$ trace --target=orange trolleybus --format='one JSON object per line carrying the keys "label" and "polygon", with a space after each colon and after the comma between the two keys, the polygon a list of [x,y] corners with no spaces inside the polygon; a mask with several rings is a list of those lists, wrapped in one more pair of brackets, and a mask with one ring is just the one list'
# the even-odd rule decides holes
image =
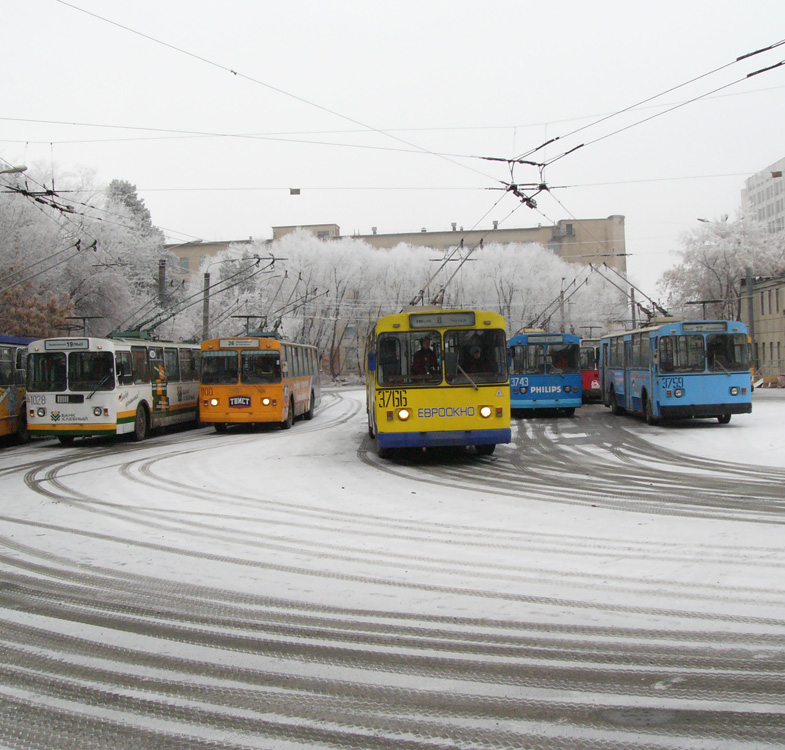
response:
{"label": "orange trolleybus", "polygon": [[314,346],[285,342],[269,334],[261,336],[246,336],[205,340],[201,346],[200,416],[202,423],[213,423],[217,432],[225,432],[229,424],[278,423],[284,429],[291,427],[296,416],[311,420],[320,400],[320,388],[317,351]]}

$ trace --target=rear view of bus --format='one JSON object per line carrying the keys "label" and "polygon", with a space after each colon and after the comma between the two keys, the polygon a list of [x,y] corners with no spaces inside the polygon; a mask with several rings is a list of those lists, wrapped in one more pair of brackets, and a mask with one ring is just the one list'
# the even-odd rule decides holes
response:
{"label": "rear view of bus", "polygon": [[526,414],[556,412],[572,416],[576,408],[582,405],[580,352],[579,339],[576,335],[563,333],[528,332],[514,336],[509,341],[511,371],[510,381],[511,393],[511,407],[514,413]]}
{"label": "rear view of bus", "polygon": [[56,437],[64,444],[70,444],[78,437],[130,434],[136,440],[144,440],[151,430],[177,424],[197,424],[198,370],[198,345],[139,340],[80,337],[61,337],[34,341],[28,348],[27,396],[29,432],[40,437]]}
{"label": "rear view of bus", "polygon": [[225,432],[229,425],[277,423],[284,429],[291,427],[296,416],[311,419],[320,400],[320,388],[317,351],[314,346],[285,342],[268,336],[243,336],[232,338],[211,339],[202,343],[202,366],[200,392],[200,417],[202,422],[213,424],[217,432]]}
{"label": "rear view of bus", "polygon": [[497,444],[510,442],[509,385],[506,352],[505,320],[501,315],[487,311],[416,308],[401,313],[380,318],[368,338],[367,401],[369,435],[376,440],[380,456],[396,448],[421,448],[443,446],[473,446],[480,455],[491,455]]}

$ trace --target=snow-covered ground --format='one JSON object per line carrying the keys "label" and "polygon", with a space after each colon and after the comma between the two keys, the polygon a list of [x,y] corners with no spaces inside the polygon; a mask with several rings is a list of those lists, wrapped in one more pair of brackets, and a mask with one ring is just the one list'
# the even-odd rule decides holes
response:
{"label": "snow-covered ground", "polygon": [[[570,420],[522,420],[515,425],[517,443],[499,447],[492,458],[467,456],[381,461],[367,437],[362,389],[328,389],[316,417],[285,432],[269,429],[216,434],[208,428],[156,437],[143,444],[102,440],[65,449],[50,440],[0,452],[0,574],[0,637],[17,672],[0,677],[0,702],[50,732],[94,732],[94,747],[109,747],[119,731],[152,732],[151,747],[171,747],[171,733],[201,741],[212,736],[223,747],[405,747],[453,747],[774,748],[785,735],[770,727],[785,717],[785,559],[780,469],[785,468],[785,392],[755,392],[753,412],[722,426],[715,421],[652,427],[628,417],[618,418],[628,436],[621,447],[591,436],[609,428],[603,407],[589,407]],[[0,741],[11,747],[58,747],[41,739],[15,745],[12,718],[0,718]],[[662,449],[705,459],[670,470]],[[242,728],[229,731],[204,711],[222,711]],[[256,698],[231,702],[252,676]],[[190,682],[194,695],[173,699],[174,686]],[[749,498],[735,489],[722,493],[725,483],[748,482]],[[265,721],[294,727],[279,737]],[[694,711],[687,728],[671,714]],[[118,694],[147,704],[114,705]],[[537,470],[557,461],[562,473]],[[471,698],[468,715],[457,704]],[[135,685],[153,676],[162,683]],[[740,467],[724,473],[725,461]]]}

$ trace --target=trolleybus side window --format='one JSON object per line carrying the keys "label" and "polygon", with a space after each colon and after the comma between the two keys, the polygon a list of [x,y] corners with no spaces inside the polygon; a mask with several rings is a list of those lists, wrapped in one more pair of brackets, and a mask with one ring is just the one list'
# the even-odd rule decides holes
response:
{"label": "trolleybus side window", "polygon": [[8,386],[12,384],[13,380],[12,380],[14,365],[14,350],[10,347],[0,347],[0,386]]}
{"label": "trolleybus side window", "polygon": [[181,377],[183,381],[193,382],[199,379],[196,356],[195,352],[189,349],[179,349],[178,352]]}
{"label": "trolleybus side window", "polygon": [[685,373],[690,372],[704,372],[705,365],[704,336],[697,334],[679,335],[665,336],[660,339],[659,350],[659,363],[661,372]]}
{"label": "trolleybus side window", "polygon": [[147,349],[143,347],[132,347],[131,353],[132,359],[132,366],[133,380],[134,384],[150,383],[150,375],[148,362]]}
{"label": "trolleybus side window", "polygon": [[127,351],[117,351],[115,354],[117,374],[118,381],[120,385],[130,385],[134,383],[132,364],[131,352]]}
{"label": "trolleybus side window", "polygon": [[271,351],[241,351],[241,358],[241,382],[248,384],[265,384],[278,383],[281,379],[280,356],[277,350]]}
{"label": "trolleybus side window", "polygon": [[166,348],[164,351],[164,366],[166,373],[167,379],[169,382],[181,380],[177,348]]}

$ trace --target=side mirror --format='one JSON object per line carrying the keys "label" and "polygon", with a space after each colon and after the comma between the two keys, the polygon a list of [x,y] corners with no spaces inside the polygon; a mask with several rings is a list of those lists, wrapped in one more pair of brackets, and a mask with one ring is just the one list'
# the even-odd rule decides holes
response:
{"label": "side mirror", "polygon": [[14,385],[22,387],[26,385],[26,369],[15,369],[13,372],[13,379]]}
{"label": "side mirror", "polygon": [[369,352],[367,356],[367,371],[371,372],[376,370],[376,352]]}

